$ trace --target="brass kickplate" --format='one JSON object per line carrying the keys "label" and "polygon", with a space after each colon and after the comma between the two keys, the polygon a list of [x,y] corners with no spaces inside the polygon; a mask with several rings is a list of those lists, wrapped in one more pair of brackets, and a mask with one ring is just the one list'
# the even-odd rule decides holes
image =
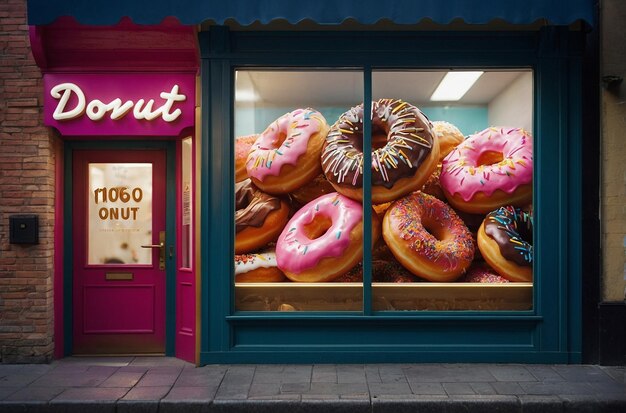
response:
{"label": "brass kickplate", "polygon": [[105,274],[105,279],[108,280],[133,280],[133,273],[129,272],[111,272]]}

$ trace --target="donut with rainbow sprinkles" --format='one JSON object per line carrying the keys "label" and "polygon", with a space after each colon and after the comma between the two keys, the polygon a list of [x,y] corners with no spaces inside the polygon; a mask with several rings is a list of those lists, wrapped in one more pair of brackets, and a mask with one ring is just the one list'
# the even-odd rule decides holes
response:
{"label": "donut with rainbow sprinkles", "polygon": [[[380,204],[389,202],[420,188],[434,171],[439,160],[439,147],[432,130],[432,126],[426,115],[416,107],[399,99],[380,99],[373,102],[371,109],[372,117],[371,192],[372,204]],[[362,202],[363,194],[363,103],[342,114],[328,132],[321,157],[322,166],[326,177],[338,193]]]}
{"label": "donut with rainbow sprinkles", "polygon": [[414,274],[429,281],[440,282],[450,282],[460,277],[470,265],[474,257],[475,245],[471,234],[463,222],[450,206],[432,196],[416,191],[394,202],[387,211],[383,220],[383,237],[396,259],[406,268]]}
{"label": "donut with rainbow sprinkles", "polygon": [[489,213],[479,229],[477,241],[482,255],[489,265],[505,278],[514,282],[530,282],[533,278],[533,219],[531,214],[513,206],[505,206]]}
{"label": "donut with rainbow sprinkles", "polygon": [[528,132],[520,128],[498,127],[491,127],[471,136],[459,145],[443,160],[440,182],[446,197],[451,205],[462,211],[477,214],[485,214],[505,205],[524,206],[532,202],[533,156],[533,138]]}

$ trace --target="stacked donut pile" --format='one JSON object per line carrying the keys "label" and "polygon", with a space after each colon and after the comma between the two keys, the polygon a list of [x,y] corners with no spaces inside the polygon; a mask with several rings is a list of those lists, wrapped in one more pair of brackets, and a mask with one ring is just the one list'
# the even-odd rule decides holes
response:
{"label": "stacked donut pile", "polygon": [[[431,122],[417,107],[398,99],[381,99],[372,103],[371,197],[373,281],[399,282],[424,281],[503,282],[532,280],[532,217],[530,212],[532,199],[532,136],[520,128],[489,128],[466,139],[457,128],[446,122]],[[313,109],[297,109],[277,119],[262,134],[238,138],[236,142],[236,208],[235,273],[237,282],[271,282],[289,280],[299,282],[358,281],[363,277],[360,265],[363,254],[363,104],[346,111],[330,128],[321,113]]]}

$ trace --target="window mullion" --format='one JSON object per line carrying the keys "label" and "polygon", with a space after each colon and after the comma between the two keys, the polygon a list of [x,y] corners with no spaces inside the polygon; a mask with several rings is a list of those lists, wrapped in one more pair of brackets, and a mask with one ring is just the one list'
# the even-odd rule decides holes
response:
{"label": "window mullion", "polygon": [[372,257],[371,253],[372,249],[372,224],[371,183],[371,155],[372,151],[371,122],[372,86],[372,75],[371,66],[365,66],[363,75],[364,81],[363,131],[363,239],[363,255],[362,259],[363,277],[363,311],[364,315],[371,315],[372,311]]}

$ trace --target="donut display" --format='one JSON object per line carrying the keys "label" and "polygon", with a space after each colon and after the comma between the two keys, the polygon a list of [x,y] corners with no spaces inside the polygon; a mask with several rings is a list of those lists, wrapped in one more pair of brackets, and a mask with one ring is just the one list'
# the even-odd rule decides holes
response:
{"label": "donut display", "polygon": [[417,191],[394,202],[385,215],[383,222],[383,237],[394,255],[400,263],[414,274],[431,281],[444,282],[454,281],[467,269],[473,260],[475,247],[471,234],[463,222],[450,206],[435,198]]}
{"label": "donut display", "polygon": [[236,138],[235,143],[235,182],[240,182],[248,178],[246,167],[246,162],[249,151],[252,145],[258,137],[257,133],[252,135],[244,136]]}
{"label": "donut display", "polygon": [[[436,167],[439,160],[439,148],[434,137],[430,121],[417,107],[398,99],[381,99],[372,103],[372,147],[377,148],[372,153],[371,177],[372,189],[371,193],[372,203],[379,204],[394,200],[414,190],[421,188]],[[326,139],[321,159],[325,176],[338,192],[357,201],[362,201],[363,153],[363,105],[361,104],[342,114],[331,128]]]}
{"label": "donut display", "polygon": [[[363,254],[371,254],[371,279],[377,308],[410,310],[427,309],[500,308],[503,298],[490,295],[502,287],[486,285],[519,282],[532,282],[532,211],[533,139],[529,132],[513,127],[491,127],[466,138],[456,126],[446,121],[430,121],[417,107],[398,99],[380,99],[372,103],[371,211],[372,243],[370,252],[363,249],[363,103],[340,115],[330,128],[321,113],[313,109],[296,109],[278,118],[259,135],[243,136],[235,140],[236,168],[236,186],[235,283],[241,283],[247,300],[261,300],[256,308],[290,311],[317,309],[353,309],[360,304],[352,297],[334,307],[323,288],[310,296],[302,293],[314,285],[301,285],[294,289],[294,283],[332,283],[328,294],[340,296],[336,288],[354,291],[360,287],[341,283],[363,283]],[[444,298],[424,297],[424,287],[419,299],[410,294],[419,283],[444,292],[460,287],[465,291],[450,298],[458,300],[451,304]],[[249,283],[278,283],[274,286],[254,286]],[[259,293],[257,288],[278,293]]]}
{"label": "donut display", "polygon": [[[329,281],[347,272],[362,259],[363,249],[363,212],[361,204],[338,193],[331,193],[317,198],[300,209],[289,221],[280,235],[276,244],[276,256],[278,266],[290,280],[300,282],[316,282]],[[374,212],[372,218],[372,244],[378,239],[380,232],[378,221]]]}
{"label": "donut display", "polygon": [[460,210],[476,214],[480,213],[485,214],[504,205],[524,206],[532,202],[533,154],[532,135],[520,128],[499,128],[491,127],[471,136],[458,146],[443,160],[440,181],[445,195],[451,205]]}
{"label": "donut display", "polygon": [[247,157],[246,166],[247,173],[255,185],[263,191],[272,194],[287,194],[305,185],[321,173],[319,158],[328,130],[328,125],[323,115],[314,109],[307,108],[295,110],[282,116],[271,124],[257,139],[251,147]]}
{"label": "donut display", "polygon": [[275,252],[271,251],[265,251],[260,253],[235,255],[234,261],[235,265],[235,282],[245,283],[264,282],[280,282],[285,280],[285,276],[278,268],[276,262]]}
{"label": "donut display", "polygon": [[532,215],[512,206],[499,208],[489,213],[478,231],[478,246],[486,262],[502,276],[510,281],[527,282],[532,281],[533,275],[533,255],[532,236],[533,232]]}
{"label": "donut display", "polygon": [[289,208],[286,202],[274,196],[264,193],[253,185],[249,178],[235,185],[235,227],[236,231],[235,240],[235,253],[240,254],[253,251],[264,247],[270,242],[275,241],[287,222],[289,213]]}

